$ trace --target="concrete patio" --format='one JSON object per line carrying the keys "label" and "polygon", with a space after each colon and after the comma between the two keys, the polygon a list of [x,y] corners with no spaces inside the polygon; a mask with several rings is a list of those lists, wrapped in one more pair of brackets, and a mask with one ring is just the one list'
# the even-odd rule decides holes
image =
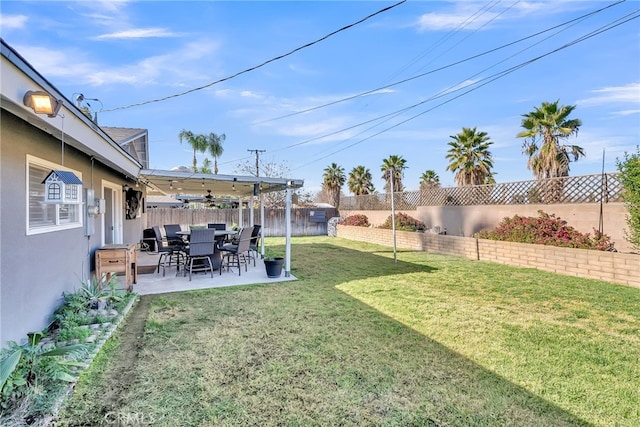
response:
{"label": "concrete patio", "polygon": [[[141,295],[157,294],[233,286],[256,284],[284,282],[298,280],[293,276],[285,277],[284,270],[280,278],[267,278],[263,260],[257,258],[255,268],[252,260],[248,267],[248,271],[242,270],[241,275],[238,275],[237,267],[228,272],[225,268],[220,275],[219,270],[214,270],[212,279],[210,273],[193,273],[191,281],[182,274],[182,270],[178,273],[175,266],[166,269],[166,275],[162,277],[162,267],[159,273],[154,270],[160,254],[151,252],[138,252],[138,280],[133,285],[133,291]],[[124,277],[119,276],[121,283]]]}

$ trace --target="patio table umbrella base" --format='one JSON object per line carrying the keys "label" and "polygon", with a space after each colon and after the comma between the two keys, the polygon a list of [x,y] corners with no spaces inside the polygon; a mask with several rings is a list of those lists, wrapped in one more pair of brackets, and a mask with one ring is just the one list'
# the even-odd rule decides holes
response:
{"label": "patio table umbrella base", "polygon": [[275,258],[265,258],[264,263],[267,275],[270,278],[277,278],[281,276],[284,258],[280,257]]}

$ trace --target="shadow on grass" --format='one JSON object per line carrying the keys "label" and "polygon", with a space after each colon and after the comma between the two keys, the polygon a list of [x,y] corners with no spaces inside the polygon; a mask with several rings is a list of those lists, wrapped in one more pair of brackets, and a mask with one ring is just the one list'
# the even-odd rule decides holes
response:
{"label": "shadow on grass", "polygon": [[[301,280],[277,284],[222,288],[145,297],[151,304],[144,336],[126,326],[120,340],[136,342],[140,349],[136,354],[113,353],[112,360],[127,360],[135,356],[127,382],[119,385],[106,381],[91,387],[121,388],[122,412],[133,413],[143,408],[162,425],[452,425],[460,426],[589,425],[571,414],[338,289],[339,285],[360,280],[400,282],[415,273],[434,272],[427,262],[394,262],[392,255],[376,246],[343,242],[338,246],[327,243],[299,240],[293,249],[292,273]],[[91,420],[92,414],[115,410],[105,402],[82,402],[82,395],[69,408],[90,408],[69,413],[79,420]]]}

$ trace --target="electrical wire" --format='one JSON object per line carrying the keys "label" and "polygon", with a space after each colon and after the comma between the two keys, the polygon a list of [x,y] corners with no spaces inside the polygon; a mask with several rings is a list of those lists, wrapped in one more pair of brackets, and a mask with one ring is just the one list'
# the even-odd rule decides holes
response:
{"label": "electrical wire", "polygon": [[265,66],[266,65],[284,58],[327,39],[337,34],[362,23],[380,14],[388,11],[406,2],[408,0],[403,0],[379,10],[355,22],[342,27],[320,38],[296,48],[286,53],[274,57],[259,64],[235,73],[231,75],[204,85],[175,94],[155,99],[114,108],[104,110],[101,112],[108,112],[136,107],[163,101],[182,96],[211,87],[212,86],[232,79]]}
{"label": "electrical wire", "polygon": [[[555,33],[529,46],[482,70],[477,72],[457,83],[444,89],[428,98],[412,105],[378,117],[323,135],[300,142],[273,151],[278,152],[314,141],[319,140],[342,133],[355,128],[374,122],[378,123],[365,129],[349,138],[337,144],[341,144],[381,125],[389,121],[407,111],[431,101],[459,91],[472,85],[462,86],[465,82],[490,69],[547,40],[575,25],[587,19],[588,14],[575,19],[568,21],[571,25],[560,29]],[[498,73],[479,80],[473,84],[477,84],[499,74]],[[554,28],[559,28],[567,23],[553,27]]]}
{"label": "electrical wire", "polygon": [[495,74],[483,80],[487,81],[445,101],[380,131],[340,149],[321,157],[315,159],[311,162],[306,163],[292,170],[293,171],[303,168],[354,146],[397,127],[453,101],[490,83],[516,71],[541,59],[596,36],[640,17],[639,13],[640,9],[636,10],[610,23],[580,37],[553,50]]}
{"label": "electrical wire", "polygon": [[472,24],[482,16],[489,11],[501,1],[499,0],[494,0],[494,1],[486,4],[480,9],[470,16],[464,21],[451,30],[432,45],[402,67],[389,78],[393,78],[399,75],[440,46],[467,27]]}
{"label": "electrical wire", "polygon": [[487,55],[551,31],[602,12],[607,9],[625,2],[627,0],[621,0],[614,3],[576,18],[570,20],[530,35],[486,51],[426,72],[383,86],[323,104],[280,116],[252,123],[253,125],[262,124],[278,120],[313,111],[368,95],[406,83],[464,63]]}

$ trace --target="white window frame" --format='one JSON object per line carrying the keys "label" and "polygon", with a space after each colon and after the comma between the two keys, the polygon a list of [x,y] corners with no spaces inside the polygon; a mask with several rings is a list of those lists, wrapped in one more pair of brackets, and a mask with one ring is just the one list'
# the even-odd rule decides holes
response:
{"label": "white window frame", "polygon": [[[73,222],[61,223],[60,216],[61,205],[55,204],[55,225],[32,227],[30,223],[30,191],[29,172],[32,165],[46,169],[57,170],[62,169],[71,171],[82,180],[82,174],[78,171],[60,165],[31,155],[27,155],[26,160],[25,182],[26,184],[26,196],[25,200],[26,208],[26,235],[32,235],[53,232],[64,230],[79,228],[83,227],[83,216],[84,203],[82,203],[82,191],[80,195],[81,199],[81,203],[77,204],[64,204],[64,206],[68,206],[72,209],[78,209],[77,216],[77,220]],[[38,183],[42,185],[43,190],[42,201],[44,201],[44,184]]]}

